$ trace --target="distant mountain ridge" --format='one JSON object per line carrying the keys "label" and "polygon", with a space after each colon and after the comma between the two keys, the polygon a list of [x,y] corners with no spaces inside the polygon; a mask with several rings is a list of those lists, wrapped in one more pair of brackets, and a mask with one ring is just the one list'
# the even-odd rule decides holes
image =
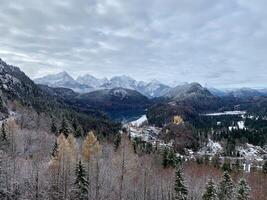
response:
{"label": "distant mountain ridge", "polygon": [[59,87],[69,88],[76,92],[81,93],[86,93],[98,90],[107,89],[119,88],[123,88],[137,91],[149,98],[158,97],[163,96],[171,87],[167,85],[163,84],[156,80],[149,82],[137,81],[130,77],[125,75],[119,76],[115,76],[110,79],[105,78],[99,79],[91,75],[87,74],[78,77],[76,80],[70,76],[67,72],[60,72],[62,73],[48,75],[34,80],[37,84],[45,85],[58,88]]}
{"label": "distant mountain ridge", "polygon": [[208,88],[209,91],[214,95],[218,97],[226,97],[243,98],[247,98],[262,97],[267,96],[267,89],[256,89],[244,87],[245,88],[228,89],[224,89]]}
{"label": "distant mountain ridge", "polygon": [[198,83],[188,83],[190,84],[186,84],[178,86],[177,86],[169,90],[164,96],[164,97],[169,98],[176,101],[178,100],[178,101],[190,99],[195,98],[203,98],[205,99],[214,98],[214,95],[207,89],[203,87]]}
{"label": "distant mountain ridge", "polygon": [[34,82],[38,84],[47,85],[51,87],[60,87],[69,88],[77,92],[83,93],[85,92],[89,92],[93,90],[93,87],[80,83],[74,79],[66,72],[60,72],[60,73],[52,75],[48,75],[40,78],[35,79]]}
{"label": "distant mountain ridge", "polygon": [[[192,90],[196,90],[204,92],[209,96],[211,94],[217,97],[225,97],[227,96],[235,98],[245,98],[252,97],[267,96],[267,89],[240,88],[234,89],[228,89],[206,88],[197,83],[187,83],[176,81],[170,85],[162,83],[157,80],[149,81],[151,82],[138,81],[128,76],[124,75],[119,76],[115,76],[109,79],[105,78],[97,78],[89,74],[81,75],[76,79],[72,77],[66,72],[61,72],[57,74],[52,74],[39,78],[35,79],[34,82],[38,84],[45,85],[56,88],[68,88],[78,93],[88,93],[94,91],[106,89],[123,88],[137,91],[149,98],[161,97],[165,97],[169,98],[177,93],[176,98],[181,99],[183,98],[182,95],[185,97],[189,95],[196,95]],[[186,95],[185,94],[181,94],[183,90],[189,89],[189,87],[191,91],[187,91]]]}

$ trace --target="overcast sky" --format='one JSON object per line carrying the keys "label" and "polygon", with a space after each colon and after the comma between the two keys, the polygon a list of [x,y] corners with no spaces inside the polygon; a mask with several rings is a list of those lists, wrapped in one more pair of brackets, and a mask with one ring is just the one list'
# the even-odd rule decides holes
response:
{"label": "overcast sky", "polygon": [[97,77],[108,77],[125,74],[140,80],[147,80],[156,79],[166,82],[199,82],[204,85],[220,87],[238,87],[247,86],[258,87],[267,86],[267,5],[266,0],[11,0],[0,0],[0,57],[7,62],[18,66],[33,79],[46,74],[66,71],[75,77],[80,74],[89,73]]}

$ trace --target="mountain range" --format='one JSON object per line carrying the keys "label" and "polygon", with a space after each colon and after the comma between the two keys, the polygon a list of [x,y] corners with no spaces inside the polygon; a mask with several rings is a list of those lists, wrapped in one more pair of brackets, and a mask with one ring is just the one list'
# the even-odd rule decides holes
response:
{"label": "mountain range", "polygon": [[47,85],[51,87],[60,87],[69,88],[76,92],[81,93],[86,93],[98,90],[107,89],[119,88],[123,88],[137,91],[149,98],[158,97],[163,96],[171,87],[165,84],[163,84],[156,80],[150,81],[152,82],[137,81],[130,77],[125,75],[119,76],[115,76],[109,79],[106,78],[100,79],[88,74],[81,76],[79,76],[76,80],[70,76],[67,72],[62,72],[57,74],[48,75],[34,80],[37,84]]}
{"label": "mountain range", "polygon": [[88,93],[94,91],[107,89],[122,88],[126,89],[135,90],[139,92],[143,95],[149,98],[161,97],[165,97],[169,98],[174,96],[174,94],[180,93],[175,97],[180,99],[185,98],[180,95],[185,90],[192,89],[185,96],[196,94],[192,91],[200,89],[205,89],[206,95],[213,95],[219,97],[224,97],[229,96],[237,98],[245,98],[261,96],[267,96],[267,89],[240,88],[234,89],[228,89],[206,88],[202,87],[201,85],[196,83],[192,84],[180,82],[177,81],[169,85],[155,80],[148,82],[138,81],[128,76],[124,75],[119,76],[115,76],[109,79],[105,78],[97,78],[89,74],[81,75],[76,79],[75,79],[66,72],[61,72],[57,74],[51,74],[40,78],[34,79],[34,82],[38,84],[45,85],[56,88],[67,88],[71,89],[75,92],[80,93]]}

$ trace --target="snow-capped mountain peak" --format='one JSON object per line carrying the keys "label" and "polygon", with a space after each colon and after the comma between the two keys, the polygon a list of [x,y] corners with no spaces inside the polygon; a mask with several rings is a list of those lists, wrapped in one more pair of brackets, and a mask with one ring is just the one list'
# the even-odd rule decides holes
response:
{"label": "snow-capped mountain peak", "polygon": [[99,88],[104,84],[108,82],[108,79],[107,78],[99,79],[89,74],[85,74],[87,75],[80,76],[77,78],[77,82],[81,83],[79,84],[84,84],[89,86],[93,88]]}
{"label": "snow-capped mountain peak", "polygon": [[139,88],[146,96],[151,97],[157,97],[162,96],[169,91],[170,87],[166,85],[165,85],[160,82],[156,80],[152,80],[151,82],[147,83],[141,88]]}
{"label": "snow-capped mountain peak", "polygon": [[70,76],[67,72],[64,71],[57,74],[53,74],[47,75],[41,78],[35,79],[34,82],[38,84],[47,85],[51,87],[58,87],[69,88],[77,92],[81,93],[88,92],[92,91],[92,87],[90,87],[86,85],[78,83],[74,78]]}
{"label": "snow-capped mountain peak", "polygon": [[121,75],[123,76],[115,76],[110,79],[107,83],[103,84],[103,87],[111,89],[112,88],[119,88],[119,87],[123,88],[136,90],[137,88],[137,81],[130,77],[125,75]]}
{"label": "snow-capped mountain peak", "polygon": [[51,86],[57,84],[57,85],[65,82],[75,82],[75,81],[67,72],[63,71],[64,72],[61,72],[57,74],[50,74],[40,78],[35,79],[36,84],[37,83],[51,85]]}

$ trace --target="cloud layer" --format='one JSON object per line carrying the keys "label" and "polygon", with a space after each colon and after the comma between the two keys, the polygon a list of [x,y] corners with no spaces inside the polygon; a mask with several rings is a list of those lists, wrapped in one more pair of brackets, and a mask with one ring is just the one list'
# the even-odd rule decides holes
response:
{"label": "cloud layer", "polygon": [[129,75],[140,80],[158,79],[165,82],[179,81],[184,82],[196,81],[210,86],[225,87],[254,86],[254,87],[267,85],[267,15],[267,5],[265,0],[252,1],[248,0],[153,0],[50,0],[43,1],[38,0],[2,0],[0,10],[0,56],[9,63],[20,66],[25,72],[33,78],[41,76],[45,74],[58,72],[64,70],[69,72],[74,76],[87,73],[100,77],[124,74]]}

